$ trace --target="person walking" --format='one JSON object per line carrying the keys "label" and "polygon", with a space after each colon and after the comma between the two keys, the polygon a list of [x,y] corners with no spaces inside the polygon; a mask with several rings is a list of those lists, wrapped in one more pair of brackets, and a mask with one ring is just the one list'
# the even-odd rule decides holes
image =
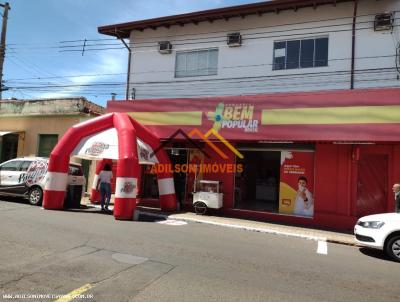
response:
{"label": "person walking", "polygon": [[395,211],[398,213],[400,213],[400,184],[396,183],[397,184],[394,184],[392,189],[393,189],[395,200]]}
{"label": "person walking", "polygon": [[97,190],[99,190],[101,195],[101,209],[102,211],[107,210],[110,202],[111,196],[111,180],[113,177],[112,171],[111,170],[111,166],[108,164],[106,164],[103,169],[100,173],[98,177]]}

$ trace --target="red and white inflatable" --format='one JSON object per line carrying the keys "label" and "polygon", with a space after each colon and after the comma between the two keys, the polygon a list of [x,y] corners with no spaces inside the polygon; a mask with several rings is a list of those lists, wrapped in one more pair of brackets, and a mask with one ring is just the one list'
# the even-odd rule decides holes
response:
{"label": "red and white inflatable", "polygon": [[[132,220],[136,206],[137,185],[140,174],[139,163],[150,163],[171,164],[165,150],[161,150],[150,159],[152,153],[159,145],[159,139],[155,136],[145,127],[124,113],[111,113],[106,115],[81,123],[70,128],[55,147],[50,156],[49,165],[43,203],[44,209],[63,209],[64,195],[67,187],[69,158],[73,154],[85,158],[108,159],[106,160],[117,159],[117,168],[114,211],[114,218],[124,220]],[[159,188],[160,202],[162,210],[171,211],[176,210],[176,199],[172,173],[157,174]],[[100,172],[107,161],[102,160],[96,168],[96,175]],[[105,141],[98,140],[100,135],[106,135],[109,139]]]}

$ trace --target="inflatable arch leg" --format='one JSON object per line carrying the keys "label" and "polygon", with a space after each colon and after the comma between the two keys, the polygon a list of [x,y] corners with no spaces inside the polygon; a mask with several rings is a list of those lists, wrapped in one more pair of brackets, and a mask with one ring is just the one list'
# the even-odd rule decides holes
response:
{"label": "inflatable arch leg", "polygon": [[[46,177],[46,181],[43,202],[43,207],[46,209],[58,210],[63,208],[65,194],[68,183],[69,157],[66,158],[52,153],[49,160],[49,166],[48,171]],[[55,163],[52,168],[51,163]]]}
{"label": "inflatable arch leg", "polygon": [[[163,211],[177,211],[177,200],[175,192],[174,181],[172,173],[168,172],[169,173],[157,173],[158,186],[159,192],[160,206]],[[167,164],[171,164],[167,154],[165,150],[161,150],[157,153],[157,157],[160,163]]]}
{"label": "inflatable arch leg", "polygon": [[[173,174],[169,172],[165,173],[158,173],[157,176],[159,192],[160,206],[163,211],[173,211],[177,210],[177,201],[175,191],[174,183]],[[137,136],[143,141],[148,144],[154,150],[158,148],[160,144],[159,139],[150,131],[134,119],[130,117],[132,123],[136,131]],[[156,155],[157,159],[160,164],[170,165],[171,163],[166,151],[163,149],[158,151]]]}
{"label": "inflatable arch leg", "polygon": [[134,216],[134,212],[136,207],[137,187],[140,169],[138,160],[137,151],[136,132],[127,114],[115,113],[114,118],[114,125],[118,132],[119,150],[119,156],[117,168],[114,208],[114,218],[122,220],[132,220]]}

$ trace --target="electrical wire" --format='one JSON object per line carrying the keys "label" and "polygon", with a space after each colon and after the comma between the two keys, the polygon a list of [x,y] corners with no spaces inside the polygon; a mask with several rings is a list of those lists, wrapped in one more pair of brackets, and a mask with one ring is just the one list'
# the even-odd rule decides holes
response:
{"label": "electrical wire", "polygon": [[[48,79],[67,78],[86,77],[109,76],[126,75],[126,73],[106,73],[102,74],[87,74],[64,76],[57,76],[55,75],[51,77],[37,77],[10,79],[6,79],[3,81],[8,83],[22,80],[27,80],[32,79],[37,80]],[[236,65],[227,66],[223,66],[219,68],[223,69],[247,68],[252,67],[274,66],[274,63],[262,63],[258,64]],[[374,59],[381,59],[387,58],[396,57],[396,54],[392,54],[388,55],[372,56],[356,57],[355,60]],[[171,73],[177,71],[174,69],[165,69],[163,70],[158,70],[138,71],[133,74],[137,74],[160,73],[167,73],[165,72]],[[342,61],[346,61],[352,59],[349,57],[344,58],[336,58],[328,59],[327,62]],[[296,63],[298,62],[291,62],[285,63]],[[208,71],[208,68],[203,69]],[[305,63],[307,62],[301,61]]]}
{"label": "electrical wire", "polygon": [[[304,33],[293,34],[272,36],[264,36],[250,37],[255,35],[268,34],[305,30],[336,27],[341,26],[347,26],[353,23],[346,23],[344,24],[337,24],[325,25],[316,27],[300,28],[289,29],[270,31],[265,31],[253,33],[249,33],[243,34],[244,39],[255,39],[279,37],[294,35],[302,35],[313,34],[330,33],[347,31],[351,31],[351,28],[347,29],[327,31],[320,32]],[[178,41],[185,41],[202,40],[206,39],[207,41],[192,42],[182,43],[173,43],[177,46],[197,44],[207,43],[211,43],[226,42],[226,36],[219,36],[217,37],[189,38],[177,40]],[[83,48],[83,43],[78,45],[63,45],[47,47],[27,48],[23,48],[22,50],[36,49],[41,50],[49,48],[52,49],[59,49],[60,52],[72,52],[76,51],[81,52]],[[112,46],[117,46],[121,45],[116,43],[110,43],[102,44],[96,43],[92,44],[88,43],[90,44],[85,44],[85,51],[98,51],[103,50],[124,49],[124,47],[108,47],[92,48],[90,47],[105,46],[107,45]],[[154,47],[154,45],[144,46],[135,46],[131,49],[143,48],[147,48]],[[360,21],[356,24],[363,24],[370,23],[373,21]],[[293,23],[296,24],[304,24],[318,22],[316,21],[312,21],[310,22],[305,22]],[[355,28],[358,30],[372,29],[373,27]],[[9,50],[14,51],[20,49],[15,47],[10,47]],[[74,40],[73,42],[82,41],[86,41],[84,40]],[[156,43],[154,42],[145,42],[140,44],[151,43]],[[335,19],[325,19],[328,20],[339,20],[339,18]],[[212,39],[217,39],[220,38],[223,40],[209,40]],[[85,40],[88,41],[95,41],[95,39]],[[69,48],[80,48],[78,49],[67,49]],[[58,43],[64,42],[68,42],[66,41],[62,41]],[[265,28],[264,26],[259,28]],[[112,40],[111,38],[106,40]],[[243,31],[247,29],[242,29]],[[163,37],[164,39],[167,37]]]}
{"label": "electrical wire", "polygon": [[[247,77],[224,79],[211,79],[213,85],[218,85],[215,80],[223,81],[223,85],[230,84],[251,83],[262,82],[266,80],[270,80],[277,81],[280,86],[284,88],[286,83],[281,82],[290,75],[282,75],[280,76]],[[71,84],[62,85],[51,85],[29,86],[10,86],[10,89],[28,89],[30,90],[48,88],[71,88],[94,87],[109,87],[124,86],[127,84],[123,82],[116,82],[114,83],[107,82],[103,83],[81,84],[69,85]],[[286,79],[287,80],[296,80],[297,84],[302,85],[306,84],[309,85],[314,83],[309,80],[315,78],[316,83],[322,83],[322,77],[335,75],[341,77],[349,75],[350,71],[335,71],[333,72],[328,72],[316,74],[312,72],[310,75],[304,74],[296,74],[297,77]],[[145,82],[133,82],[132,85],[147,84],[153,85],[152,88],[156,87],[164,89],[164,91],[169,89],[173,91],[186,90],[188,88],[170,87],[171,83],[180,84],[185,83],[191,86],[196,85],[201,81],[195,81],[181,81]],[[361,75],[372,74],[384,74],[396,70],[393,68],[389,68],[384,70],[359,70],[355,72],[356,75],[360,73]],[[299,82],[298,79],[304,79],[304,82]],[[381,80],[377,78],[372,78],[372,80]],[[286,86],[290,86],[294,84],[291,83]],[[208,86],[209,88],[209,83],[204,83]],[[167,85],[167,87],[162,87],[162,85]],[[201,83],[204,85],[203,79]],[[391,78],[384,78],[387,80]],[[211,81],[209,79],[205,81]],[[328,81],[332,81],[329,78]],[[199,87],[195,88],[199,90]]]}

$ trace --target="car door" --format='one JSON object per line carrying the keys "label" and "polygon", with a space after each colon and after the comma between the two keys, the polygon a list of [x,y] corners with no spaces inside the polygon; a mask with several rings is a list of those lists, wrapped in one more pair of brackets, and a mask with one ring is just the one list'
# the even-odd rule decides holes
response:
{"label": "car door", "polygon": [[19,168],[22,162],[18,160],[11,160],[0,165],[0,193],[5,194],[9,194],[11,195],[18,194],[25,185],[23,179],[23,175],[22,177],[23,172],[19,171]]}
{"label": "car door", "polygon": [[23,195],[23,194],[27,194],[29,190],[29,186],[27,182],[28,174],[28,170],[30,167],[33,161],[31,160],[22,160],[18,168],[19,175],[18,178],[18,184],[16,188],[16,192],[15,193]]}

